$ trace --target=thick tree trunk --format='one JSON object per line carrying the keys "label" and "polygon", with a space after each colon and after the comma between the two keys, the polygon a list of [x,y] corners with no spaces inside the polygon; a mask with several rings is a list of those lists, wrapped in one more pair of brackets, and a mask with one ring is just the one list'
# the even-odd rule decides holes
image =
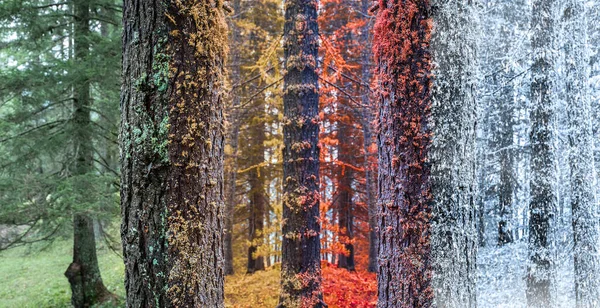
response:
{"label": "thick tree trunk", "polygon": [[265,170],[261,167],[265,160],[265,150],[264,146],[265,138],[265,128],[262,122],[265,116],[265,112],[259,112],[257,117],[260,123],[252,123],[252,152],[250,160],[251,169],[248,174],[250,190],[249,195],[250,202],[248,206],[248,239],[251,244],[248,248],[247,265],[247,273],[252,273],[265,269],[263,256],[256,256],[258,246],[262,245],[264,240],[263,232],[264,230],[265,212],[267,205],[267,196],[265,190]]}
{"label": "thick tree trunk", "polygon": [[[95,304],[114,299],[114,295],[109,292],[103,284],[97,258],[95,237],[92,218],[83,213],[76,213],[73,222],[74,235],[73,260],[64,274],[69,280],[72,293],[71,302],[74,307],[90,307]],[[89,80],[80,72],[73,72],[82,76],[78,78],[74,86],[73,136],[75,159],[73,175],[81,178],[75,181],[75,186],[82,202],[87,202],[85,195],[91,183],[86,178],[93,170],[93,146],[90,110],[91,97]],[[84,64],[89,56],[90,16],[90,10],[89,3],[84,0],[73,1],[74,15],[75,21],[73,43],[75,60],[80,68],[84,68]]]}
{"label": "thick tree trunk", "polygon": [[[231,33],[230,75],[231,83],[236,87],[232,92],[232,110],[229,114],[228,121],[231,125],[228,138],[231,154],[228,166],[226,166],[225,200],[226,204],[225,217],[224,244],[225,274],[230,275],[234,274],[233,258],[233,234],[235,207],[237,202],[236,191],[237,191],[238,151],[240,126],[239,111],[240,100],[241,64],[239,50],[234,44],[238,44],[241,36],[239,28],[232,19],[230,23]],[[233,0],[233,11],[239,13],[241,10],[241,0]]]}
{"label": "thick tree trunk", "polygon": [[476,54],[477,12],[471,0],[432,0],[432,16],[434,28],[431,38],[431,49],[435,65],[432,95],[433,99],[432,109],[433,137],[428,160],[431,164],[431,180],[433,200],[432,249],[434,274],[433,278],[435,306],[439,308],[476,308],[476,265],[477,241],[475,191],[475,139],[477,107],[475,102],[476,72]]}
{"label": "thick tree trunk", "polygon": [[284,182],[282,240],[282,272],[281,281],[282,287],[279,307],[325,307],[322,299],[320,265],[319,187],[319,155],[318,140],[319,122],[318,107],[319,103],[318,86],[318,77],[316,73],[318,44],[317,2],[306,0],[288,0],[285,6],[284,49],[285,74],[284,79],[284,122],[283,126],[284,142],[283,156]]}
{"label": "thick tree trunk", "polygon": [[532,43],[534,61],[531,69],[532,73],[531,96],[532,111],[530,116],[532,123],[530,139],[532,149],[531,162],[531,178],[530,182],[531,196],[529,207],[529,255],[526,298],[529,307],[533,308],[540,307],[554,307],[551,289],[553,274],[553,238],[552,234],[553,220],[557,205],[554,142],[554,116],[555,102],[553,97],[554,59],[553,53],[554,45],[554,0],[533,0]]}
{"label": "thick tree trunk", "polygon": [[126,0],[124,4],[123,62],[124,80],[121,101],[122,114],[121,133],[122,159],[121,199],[123,220],[121,230],[125,260],[127,307],[223,307],[223,222],[223,114],[222,110],[223,60],[227,48],[225,24],[222,7],[215,7],[212,1],[150,1]]}
{"label": "thick tree trunk", "polygon": [[374,49],[380,83],[379,98],[379,123],[378,144],[379,148],[378,225],[379,242],[378,297],[378,307],[432,307],[433,291],[431,284],[431,209],[432,197],[431,193],[430,166],[427,162],[428,150],[431,144],[431,56],[429,50],[429,40],[431,32],[430,6],[428,0],[391,0],[380,1],[375,28]]}
{"label": "thick tree trunk", "polygon": [[591,308],[600,306],[600,260],[598,246],[600,238],[599,231],[598,210],[594,187],[595,180],[593,151],[594,147],[592,125],[590,117],[590,98],[588,90],[588,69],[589,57],[587,45],[587,30],[585,4],[583,0],[568,0],[564,14],[567,38],[565,46],[567,75],[566,82],[566,93],[570,135],[569,139],[571,148],[569,157],[571,173],[571,191],[572,222],[574,238],[575,289],[577,308]]}

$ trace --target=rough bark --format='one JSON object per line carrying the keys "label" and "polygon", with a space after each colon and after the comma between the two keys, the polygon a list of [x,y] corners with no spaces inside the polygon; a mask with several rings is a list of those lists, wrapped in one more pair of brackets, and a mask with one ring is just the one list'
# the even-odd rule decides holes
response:
{"label": "rough bark", "polygon": [[377,139],[379,149],[378,210],[377,214],[378,224],[378,307],[431,307],[433,299],[431,257],[431,205],[432,201],[430,172],[431,168],[427,161],[428,150],[431,143],[431,59],[429,44],[431,31],[430,6],[428,0],[380,0],[375,27],[374,48],[379,86],[378,100],[379,104],[378,124],[380,129]]}
{"label": "rough bark", "polygon": [[476,265],[477,241],[475,191],[475,139],[477,107],[475,102],[476,72],[476,50],[477,13],[473,0],[431,0],[432,8],[433,30],[431,38],[431,47],[435,68],[433,72],[432,109],[433,138],[428,160],[431,165],[431,190],[433,197],[432,251],[434,296],[435,307],[460,308],[476,308]]}
{"label": "rough bark", "polygon": [[318,44],[317,2],[306,0],[288,0],[285,6],[284,44],[284,115],[283,132],[284,136],[283,163],[284,174],[283,181],[282,267],[281,282],[282,286],[279,307],[325,307],[322,298],[320,264],[319,185],[319,151],[318,144],[319,124],[318,105],[319,101],[318,88],[318,77],[316,73]]}
{"label": "rough bark", "polygon": [[[74,215],[73,224],[74,233],[73,260],[64,274],[69,280],[72,292],[71,302],[74,307],[90,307],[95,304],[114,299],[114,295],[107,290],[103,283],[98,265],[93,219],[84,213],[78,213]],[[91,93],[90,80],[84,77],[79,77],[74,84],[73,119],[73,142],[75,157],[73,175],[82,177],[75,182],[75,188],[78,192],[82,202],[86,202],[85,198],[86,190],[89,189],[86,176],[93,171],[93,155],[92,124],[90,116]],[[89,56],[90,42],[90,11],[89,2],[82,0],[73,1],[74,17],[74,26],[73,47],[75,62],[79,64],[81,68]]]}
{"label": "rough bark", "polygon": [[593,151],[594,147],[591,118],[590,101],[588,86],[588,71],[589,55],[587,45],[587,30],[585,5],[583,0],[569,0],[564,11],[565,32],[568,36],[565,44],[566,62],[566,96],[568,108],[570,152],[569,157],[571,173],[571,199],[574,252],[575,286],[576,303],[578,308],[588,308],[600,306],[600,261],[598,247],[598,243],[600,239],[596,199],[594,189],[595,180]]}
{"label": "rough bark", "polygon": [[125,260],[127,307],[223,307],[223,145],[224,141],[222,104],[223,68],[224,55],[227,49],[226,29],[221,2],[203,1],[151,1],[125,0],[123,15],[123,71],[124,81],[121,98],[122,120],[121,125],[122,169],[121,190],[122,220],[121,230]]}
{"label": "rough bark", "polygon": [[534,0],[532,15],[532,42],[533,56],[531,92],[531,126],[530,141],[532,149],[530,186],[531,194],[529,209],[529,256],[526,294],[528,307],[554,307],[551,289],[553,273],[553,239],[552,232],[554,215],[557,206],[554,137],[553,125],[555,114],[555,103],[553,95],[554,43],[554,0]]}

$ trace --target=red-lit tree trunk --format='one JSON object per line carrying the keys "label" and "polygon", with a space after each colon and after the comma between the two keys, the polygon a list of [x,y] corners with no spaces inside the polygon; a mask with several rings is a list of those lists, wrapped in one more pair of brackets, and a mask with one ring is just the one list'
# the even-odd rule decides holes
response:
{"label": "red-lit tree trunk", "polygon": [[227,47],[226,30],[222,7],[215,7],[214,1],[153,1],[125,0],[123,14],[123,71],[121,132],[122,162],[121,194],[122,220],[121,232],[125,259],[125,283],[128,307],[224,307],[223,234],[223,160],[224,128],[222,100],[222,89],[224,80],[223,63]]}
{"label": "red-lit tree trunk", "polygon": [[338,255],[337,265],[341,268],[345,268],[351,271],[355,271],[354,248],[352,241],[354,237],[354,227],[353,190],[354,171],[349,165],[353,162],[352,142],[348,132],[351,128],[339,122],[338,131],[338,138],[339,142],[338,151],[338,158],[341,164],[337,167],[339,180],[337,188],[337,193],[336,200],[338,212],[338,226],[340,231],[340,235],[343,239],[344,247],[346,251]]}
{"label": "red-lit tree trunk", "polygon": [[319,151],[318,144],[319,124],[318,105],[319,107],[318,78],[316,73],[318,45],[317,2],[308,0],[288,0],[285,6],[284,47],[284,117],[283,130],[284,138],[283,161],[284,174],[283,203],[281,293],[279,307],[326,307],[322,300],[320,262],[319,187]]}
{"label": "red-lit tree trunk", "polygon": [[430,169],[427,159],[428,149],[431,143],[431,58],[429,48],[431,25],[429,0],[380,0],[375,28],[374,49],[380,90],[378,94],[379,110],[378,120],[380,129],[378,133],[379,161],[378,212],[379,255],[378,286],[378,307],[415,307],[426,308],[432,306],[433,294],[431,283],[431,202],[432,204]]}

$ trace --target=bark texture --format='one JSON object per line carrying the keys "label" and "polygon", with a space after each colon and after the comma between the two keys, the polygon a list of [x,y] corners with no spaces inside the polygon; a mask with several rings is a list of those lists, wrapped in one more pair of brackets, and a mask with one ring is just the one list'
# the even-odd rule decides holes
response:
{"label": "bark texture", "polygon": [[[65,273],[71,287],[71,304],[75,307],[89,307],[113,299],[114,295],[107,290],[103,283],[98,265],[96,250],[96,243],[93,225],[93,218],[83,213],[76,213],[73,220],[74,237],[73,248],[73,260]],[[86,78],[79,78],[74,85],[74,98],[73,105],[74,109],[72,121],[73,125],[73,142],[75,157],[73,175],[81,178],[76,181],[75,188],[78,192],[81,203],[87,203],[85,192],[89,189],[86,175],[94,171],[93,160],[93,145],[91,120],[90,116],[91,94],[90,81]],[[90,46],[90,7],[88,2],[84,0],[73,1],[74,17],[75,21],[74,26],[73,48],[75,60],[82,69],[89,56]]]}
{"label": "bark texture", "polygon": [[553,277],[553,238],[552,233],[554,214],[557,207],[555,157],[554,135],[555,103],[553,91],[554,65],[554,16],[555,0],[534,0],[532,15],[532,42],[533,56],[531,92],[531,125],[530,142],[532,147],[530,186],[531,194],[529,208],[529,256],[527,280],[527,303],[530,308],[542,307],[546,308],[554,306],[551,289]]}
{"label": "bark texture", "polygon": [[565,32],[568,36],[565,44],[566,60],[566,96],[568,107],[570,153],[569,158],[571,173],[571,199],[574,252],[575,286],[576,303],[578,308],[590,308],[600,306],[600,261],[598,245],[600,239],[599,230],[598,209],[594,189],[596,181],[594,171],[594,158],[593,154],[594,146],[591,118],[590,99],[588,87],[588,71],[589,55],[587,45],[587,31],[585,3],[581,0],[568,0],[564,12]]}
{"label": "bark texture", "polygon": [[473,0],[431,0],[432,8],[433,30],[431,38],[431,48],[434,61],[432,99],[433,140],[427,161],[431,164],[431,181],[433,200],[432,246],[434,298],[435,307],[460,308],[476,308],[476,265],[477,241],[475,191],[475,138],[477,106],[475,101],[476,71],[476,48],[477,13]]}
{"label": "bark texture", "polygon": [[379,106],[378,122],[380,130],[377,137],[379,151],[378,210],[377,214],[378,224],[378,307],[431,307],[433,299],[431,257],[431,168],[427,160],[428,151],[431,144],[431,62],[430,47],[431,25],[429,0],[380,0],[375,27],[374,48],[379,86],[378,100]]}
{"label": "bark texture", "polygon": [[123,220],[121,230],[125,260],[127,307],[223,307],[223,213],[223,159],[224,127],[222,110],[223,62],[227,47],[223,10],[221,1],[150,1],[128,0],[124,4],[123,62],[124,78],[121,100],[122,117],[121,130],[122,162],[121,199]]}
{"label": "bark texture", "polygon": [[284,46],[284,115],[283,132],[284,136],[283,163],[284,175],[283,182],[282,267],[281,281],[282,287],[279,307],[325,307],[322,298],[320,264],[319,185],[319,150],[318,146],[319,124],[318,106],[319,102],[318,87],[318,77],[316,73],[318,44],[317,2],[308,0],[288,0],[285,5]]}

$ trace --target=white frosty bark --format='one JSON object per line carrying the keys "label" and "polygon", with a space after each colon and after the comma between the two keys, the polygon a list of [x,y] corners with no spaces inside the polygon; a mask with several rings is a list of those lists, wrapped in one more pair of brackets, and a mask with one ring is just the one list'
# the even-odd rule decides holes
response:
{"label": "white frosty bark", "polygon": [[566,60],[566,97],[568,106],[569,132],[569,141],[571,148],[569,159],[571,170],[571,192],[572,222],[574,238],[574,258],[576,303],[578,308],[600,307],[600,280],[598,247],[599,233],[598,227],[597,205],[594,190],[594,162],[593,151],[594,147],[592,127],[590,119],[590,101],[587,83],[589,56],[587,47],[586,14],[583,0],[568,0],[564,13],[566,40],[565,44]]}
{"label": "white frosty bark", "polygon": [[553,91],[554,81],[554,44],[555,40],[554,27],[554,16],[555,0],[534,0],[532,15],[532,42],[533,56],[531,94],[531,131],[530,140],[532,149],[531,162],[531,175],[530,182],[531,196],[529,208],[529,257],[527,279],[527,303],[529,308],[547,308],[554,307],[551,289],[553,281],[554,256],[553,258],[554,241],[552,233],[553,222],[557,204],[556,187],[555,152],[554,140],[555,100]]}
{"label": "white frosty bark", "polygon": [[434,26],[431,41],[432,54],[435,63],[433,93],[432,117],[434,122],[434,134],[432,147],[430,152],[432,191],[434,197],[432,233],[432,250],[434,266],[433,284],[435,307],[462,308],[476,307],[476,264],[477,242],[475,192],[475,131],[477,110],[475,101],[476,65],[476,27],[477,17],[472,0],[433,0],[432,5],[432,15]]}

